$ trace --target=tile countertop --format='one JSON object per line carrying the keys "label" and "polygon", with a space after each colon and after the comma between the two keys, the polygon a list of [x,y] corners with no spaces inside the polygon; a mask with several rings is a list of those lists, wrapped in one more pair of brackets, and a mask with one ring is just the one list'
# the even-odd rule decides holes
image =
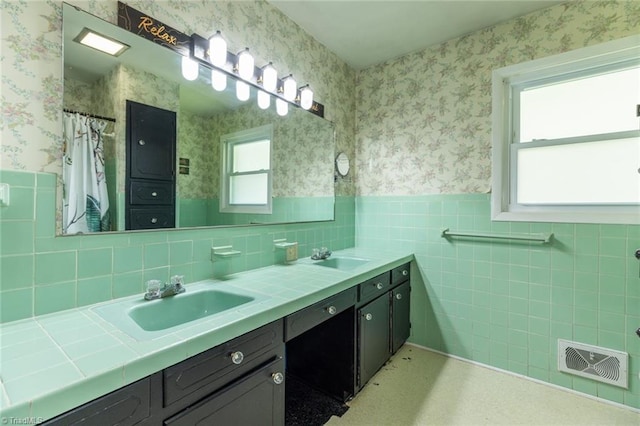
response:
{"label": "tile countertop", "polygon": [[213,347],[326,298],[392,268],[413,260],[413,254],[409,252],[383,252],[352,248],[334,252],[333,257],[342,256],[365,258],[370,262],[348,271],[316,266],[309,258],[300,259],[292,265],[276,265],[186,285],[187,293],[191,285],[239,293],[243,291],[266,296],[256,302],[238,306],[211,317],[201,319],[175,327],[148,340],[136,340],[94,312],[94,307],[142,297],[139,295],[8,323],[0,324],[0,420],[15,419],[19,420],[32,419],[32,423],[46,420]]}

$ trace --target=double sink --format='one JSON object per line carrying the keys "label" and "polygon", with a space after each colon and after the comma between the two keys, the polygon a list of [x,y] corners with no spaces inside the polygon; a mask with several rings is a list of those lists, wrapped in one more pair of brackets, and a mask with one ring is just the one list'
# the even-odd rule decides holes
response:
{"label": "double sink", "polygon": [[[148,301],[144,300],[140,297],[130,298],[101,305],[92,309],[96,314],[137,340],[149,340],[176,330],[181,326],[201,319],[215,317],[235,308],[252,303],[257,303],[267,300],[270,296],[243,291],[235,292],[209,288],[205,286],[190,286],[187,292],[164,298]],[[341,256],[337,256],[311,263],[311,265],[346,271],[352,270],[367,263],[369,259]]]}

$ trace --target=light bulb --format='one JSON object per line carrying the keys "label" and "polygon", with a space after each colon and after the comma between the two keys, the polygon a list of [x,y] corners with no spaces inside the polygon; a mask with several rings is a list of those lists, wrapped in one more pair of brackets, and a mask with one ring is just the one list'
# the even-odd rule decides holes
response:
{"label": "light bulb", "polygon": [[288,103],[285,101],[281,99],[276,99],[276,110],[278,115],[282,116],[286,116],[288,112]]}
{"label": "light bulb", "polygon": [[217,31],[209,40],[209,57],[212,64],[218,67],[224,67],[227,61],[227,43],[221,35],[220,31]]}
{"label": "light bulb", "polygon": [[277,85],[277,71],[273,66],[271,62],[262,68],[262,73],[263,85],[264,89],[270,92],[275,92]]}
{"label": "light bulb", "polygon": [[247,84],[241,81],[237,81],[236,84],[236,95],[239,101],[246,101],[249,99],[250,95],[250,86]]}
{"label": "light bulb", "polygon": [[265,109],[269,108],[270,104],[270,95],[267,93],[261,90],[258,91],[257,101],[258,105],[261,109]]}
{"label": "light bulb", "polygon": [[238,53],[238,73],[241,78],[245,80],[249,80],[253,77],[254,71],[254,60],[253,56],[249,53],[249,49],[248,48]]}
{"label": "light bulb", "polygon": [[311,108],[313,103],[313,92],[308,85],[305,86],[303,86],[300,90],[300,105],[303,109],[307,110]]}
{"label": "light bulb", "polygon": [[195,61],[183,55],[182,60],[182,74],[185,79],[191,81],[197,79],[199,70],[198,63]]}
{"label": "light bulb", "polygon": [[227,78],[226,76],[223,72],[216,70],[211,69],[211,84],[214,89],[218,91],[223,91],[226,89],[227,85]]}
{"label": "light bulb", "polygon": [[284,79],[283,84],[283,96],[286,100],[290,101],[294,101],[297,93],[297,83],[290,73],[290,75]]}

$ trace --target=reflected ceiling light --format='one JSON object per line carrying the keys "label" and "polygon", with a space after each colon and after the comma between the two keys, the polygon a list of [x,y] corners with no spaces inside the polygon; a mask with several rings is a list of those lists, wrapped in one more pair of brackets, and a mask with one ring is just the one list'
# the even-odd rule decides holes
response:
{"label": "reflected ceiling light", "polygon": [[246,49],[238,53],[237,58],[238,62],[237,66],[237,70],[240,77],[245,80],[251,80],[254,74],[254,67],[255,65],[253,56],[249,53],[249,49],[247,47]]}
{"label": "reflected ceiling light", "polygon": [[185,79],[191,81],[197,79],[199,71],[199,67],[196,61],[189,58],[190,57],[182,56],[182,74]]}
{"label": "reflected ceiling light", "polygon": [[303,109],[307,110],[311,108],[313,104],[313,92],[309,85],[308,84],[300,88],[300,105]]}
{"label": "reflected ceiling light", "polygon": [[86,28],[83,29],[74,39],[74,41],[103,52],[113,56],[118,56],[131,46],[129,46],[114,39],[100,34]]}
{"label": "reflected ceiling light", "polygon": [[288,112],[288,103],[281,99],[276,99],[276,110],[278,115],[282,116],[286,116]]}
{"label": "reflected ceiling light", "polygon": [[282,90],[284,98],[289,101],[294,101],[296,97],[297,91],[297,84],[295,80],[291,74],[283,79],[283,88]]}
{"label": "reflected ceiling light", "polygon": [[220,31],[217,31],[209,40],[209,57],[212,64],[218,67],[222,67],[226,64],[228,55],[227,48],[227,43],[221,35]]}
{"label": "reflected ceiling light", "polygon": [[262,68],[262,84],[265,90],[271,92],[275,92],[277,87],[278,78],[277,77],[277,71],[273,66],[272,62],[270,62]]}
{"label": "reflected ceiling light", "polygon": [[249,99],[250,95],[250,86],[246,83],[242,81],[238,80],[236,83],[236,97],[241,101],[246,101]]}
{"label": "reflected ceiling light", "polygon": [[270,104],[270,100],[271,96],[267,93],[261,90],[258,90],[257,101],[258,105],[261,109],[265,109],[269,108]]}
{"label": "reflected ceiling light", "polygon": [[224,91],[227,86],[227,76],[223,72],[213,69],[211,71],[211,84],[213,88],[217,91]]}

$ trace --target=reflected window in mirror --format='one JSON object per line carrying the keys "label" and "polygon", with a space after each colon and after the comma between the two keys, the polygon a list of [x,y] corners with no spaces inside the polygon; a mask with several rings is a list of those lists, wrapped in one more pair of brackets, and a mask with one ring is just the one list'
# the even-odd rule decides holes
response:
{"label": "reflected window in mirror", "polygon": [[222,167],[221,191],[222,197],[220,211],[227,213],[249,213],[272,214],[272,182],[271,147],[273,136],[273,125],[266,125],[260,127],[221,136],[221,145],[223,162]]}

